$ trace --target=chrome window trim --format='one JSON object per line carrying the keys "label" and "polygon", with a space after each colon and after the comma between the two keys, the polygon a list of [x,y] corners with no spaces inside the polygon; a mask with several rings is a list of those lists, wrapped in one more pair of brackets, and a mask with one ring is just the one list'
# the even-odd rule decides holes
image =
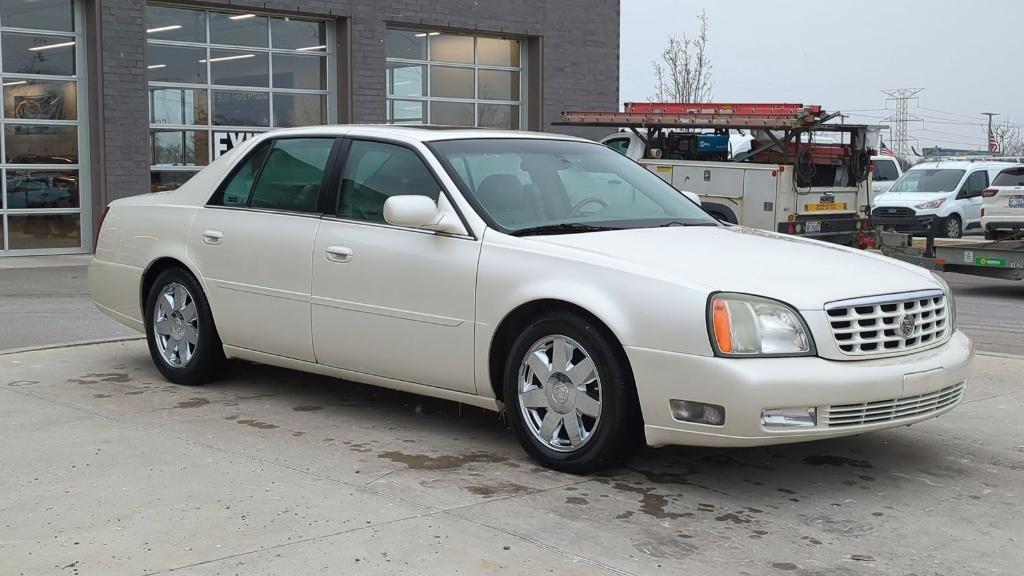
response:
{"label": "chrome window trim", "polygon": [[829,302],[825,304],[824,309],[826,311],[838,308],[857,306],[862,306],[882,304],[900,302],[909,300],[929,298],[938,296],[949,297],[942,289],[930,289],[925,290],[866,297]]}

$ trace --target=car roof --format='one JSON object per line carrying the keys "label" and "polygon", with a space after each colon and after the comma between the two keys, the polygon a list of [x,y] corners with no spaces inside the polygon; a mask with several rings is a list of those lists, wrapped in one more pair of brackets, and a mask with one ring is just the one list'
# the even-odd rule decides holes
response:
{"label": "car roof", "polygon": [[355,136],[359,135],[370,136],[388,136],[406,140],[425,142],[464,139],[533,139],[566,140],[593,143],[592,141],[563,134],[478,128],[472,128],[432,125],[349,124],[345,125],[314,126],[281,130],[265,133],[267,137],[312,134],[320,135],[331,134]]}
{"label": "car roof", "polygon": [[1009,161],[974,161],[952,160],[943,160],[939,161],[928,161],[917,164],[910,168],[910,170],[935,169],[958,169],[962,170],[979,169],[1001,169],[1011,167],[1018,165],[1017,163]]}

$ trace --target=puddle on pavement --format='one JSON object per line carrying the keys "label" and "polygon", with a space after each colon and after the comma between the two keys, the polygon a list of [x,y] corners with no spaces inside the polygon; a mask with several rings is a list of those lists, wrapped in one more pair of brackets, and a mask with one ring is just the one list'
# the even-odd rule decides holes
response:
{"label": "puddle on pavement", "polygon": [[208,399],[199,397],[195,397],[188,400],[179,402],[176,404],[174,408],[181,409],[187,409],[196,408],[207,405],[212,404]]}
{"label": "puddle on pavement", "polygon": [[397,463],[405,464],[409,469],[420,470],[450,470],[460,468],[465,465],[473,463],[505,463],[510,459],[493,453],[481,452],[459,455],[432,456],[420,454],[408,454],[397,451],[391,451],[378,454],[378,458],[390,460]]}

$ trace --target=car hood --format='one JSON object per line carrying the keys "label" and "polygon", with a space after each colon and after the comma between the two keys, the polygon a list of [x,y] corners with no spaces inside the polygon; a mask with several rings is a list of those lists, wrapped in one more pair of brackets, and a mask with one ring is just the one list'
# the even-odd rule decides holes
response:
{"label": "car hood", "polygon": [[825,303],[851,298],[941,288],[925,269],[879,255],[811,240],[736,226],[708,227],[691,226],[529,237],[524,239],[570,248],[605,258],[608,266],[634,270],[638,267],[648,276],[685,285],[700,285],[709,290],[748,293],[780,300],[802,310],[820,310]]}
{"label": "car hood", "polygon": [[950,196],[950,192],[934,192],[928,193],[920,192],[892,193],[888,192],[886,193],[877,195],[874,202],[874,206],[898,206],[902,207],[907,206],[911,207],[926,202]]}

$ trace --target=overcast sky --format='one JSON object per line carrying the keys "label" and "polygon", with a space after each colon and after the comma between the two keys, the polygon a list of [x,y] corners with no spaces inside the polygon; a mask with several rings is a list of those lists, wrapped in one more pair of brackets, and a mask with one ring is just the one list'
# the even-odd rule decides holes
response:
{"label": "overcast sky", "polygon": [[876,0],[813,2],[789,0],[712,2],[704,0],[622,0],[621,39],[621,100],[645,101],[655,92],[651,61],[659,55],[670,35],[696,36],[696,15],[705,8],[710,19],[710,53],[714,68],[714,102],[791,102],[821,105],[830,111],[839,110],[858,114],[847,122],[880,123],[888,116],[883,88],[924,88],[912,113],[924,120],[910,125],[919,145],[985,149],[986,141],[983,112],[997,112],[1017,124],[1024,124],[1024,2],[1017,0],[915,0]]}

